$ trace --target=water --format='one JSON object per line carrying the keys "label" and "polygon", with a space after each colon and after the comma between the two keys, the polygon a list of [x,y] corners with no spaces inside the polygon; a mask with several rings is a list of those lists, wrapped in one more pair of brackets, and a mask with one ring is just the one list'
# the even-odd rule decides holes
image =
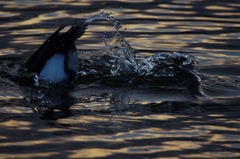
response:
{"label": "water", "polygon": [[117,33],[118,32],[120,31],[118,30],[122,28],[121,24],[114,18],[115,17],[110,16],[110,13],[106,13],[102,12],[100,14],[93,16],[89,18],[84,22],[89,23],[90,23],[96,20],[101,19],[106,19],[106,20],[111,22],[113,25]]}
{"label": "water", "polygon": [[[54,158],[58,157],[71,158],[158,158],[239,158],[239,76],[239,23],[239,6],[238,1],[188,1],[146,2],[105,2],[99,1],[77,2],[11,1],[0,2],[1,8],[0,17],[2,21],[1,26],[0,61],[1,81],[0,133],[0,152],[2,158]],[[42,83],[35,74],[24,74],[24,62],[42,43],[53,32],[63,23],[73,24],[91,17],[92,21],[87,31],[76,43],[79,50],[81,63],[79,77],[75,82],[75,88],[52,86],[52,83]],[[109,15],[110,22],[93,17],[103,12]],[[171,66],[161,67],[161,62]],[[174,68],[171,64],[178,64]],[[51,117],[58,120],[49,120]]]}

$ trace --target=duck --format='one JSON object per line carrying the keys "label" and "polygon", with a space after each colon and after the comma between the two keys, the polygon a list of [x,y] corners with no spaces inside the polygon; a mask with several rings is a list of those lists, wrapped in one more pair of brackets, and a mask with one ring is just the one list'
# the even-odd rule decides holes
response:
{"label": "duck", "polygon": [[69,30],[63,33],[59,33],[68,25],[66,24],[61,25],[53,34],[51,34],[45,41],[29,58],[26,62],[25,66],[28,72],[33,72],[38,74],[40,78],[44,79],[49,80],[54,83],[61,83],[71,85],[76,78],[78,73],[78,67],[79,61],[77,49],[75,42],[78,39],[83,35],[88,26],[88,24],[86,21],[84,22],[75,23],[75,24],[71,26]]}

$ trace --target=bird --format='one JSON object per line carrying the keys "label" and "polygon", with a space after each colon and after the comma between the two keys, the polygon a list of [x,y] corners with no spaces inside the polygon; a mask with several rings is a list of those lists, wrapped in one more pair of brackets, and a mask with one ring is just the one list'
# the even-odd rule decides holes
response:
{"label": "bird", "polygon": [[79,65],[77,49],[75,43],[75,41],[83,35],[88,26],[88,22],[85,21],[73,24],[69,30],[63,33],[59,32],[64,29],[68,24],[63,24],[51,35],[46,40],[30,57],[26,62],[25,66],[28,72],[34,72],[38,74],[40,78],[46,79],[51,81],[54,83],[61,83],[71,85],[76,78],[78,73],[78,63]]}

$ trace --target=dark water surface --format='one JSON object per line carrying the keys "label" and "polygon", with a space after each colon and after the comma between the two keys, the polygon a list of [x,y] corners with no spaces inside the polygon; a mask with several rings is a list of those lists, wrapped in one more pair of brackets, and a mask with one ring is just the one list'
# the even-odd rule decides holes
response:
{"label": "dark water surface", "polygon": [[[240,36],[240,0],[199,0],[125,1],[84,1],[62,0],[57,2],[48,0],[32,1],[18,0],[20,1],[0,1],[0,127],[0,158],[169,158],[173,159],[182,158],[240,158],[240,70],[239,40]],[[148,56],[160,52],[168,53],[176,51],[185,52],[196,57],[199,63],[199,75],[202,80],[201,86],[193,90],[169,88],[112,86],[95,83],[81,84],[81,79],[77,80],[75,88],[59,88],[45,89],[40,92],[35,88],[21,84],[22,80],[14,77],[19,73],[19,68],[26,60],[43,42],[50,35],[63,23],[72,24],[86,19],[103,11],[112,14],[123,26],[122,32],[127,42],[143,56]],[[110,33],[115,31],[109,22],[99,20],[91,24],[86,32],[77,42],[77,46],[80,51],[106,49],[102,37],[105,31]],[[66,110],[53,112],[43,105],[55,107],[62,104],[67,105]],[[51,120],[47,118],[57,118],[57,120]],[[44,99],[40,95],[44,93]]]}

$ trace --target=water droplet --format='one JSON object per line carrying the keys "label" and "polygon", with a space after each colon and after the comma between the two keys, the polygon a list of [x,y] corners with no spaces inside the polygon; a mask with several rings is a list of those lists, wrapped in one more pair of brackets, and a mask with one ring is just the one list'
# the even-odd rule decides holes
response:
{"label": "water droplet", "polygon": [[37,97],[38,99],[42,99],[44,95],[43,94],[39,94]]}
{"label": "water droplet", "polygon": [[39,85],[39,76],[36,74],[33,79],[34,79],[34,85],[38,87]]}
{"label": "water droplet", "polygon": [[[138,58],[136,61],[135,55],[137,54],[133,48],[126,42],[124,36],[120,34],[119,29],[122,28],[122,24],[118,21],[113,18],[110,14],[102,12],[101,14],[93,16],[86,21],[91,22],[97,19],[105,19],[112,23],[115,28],[116,32],[112,32],[113,37],[108,39],[104,37],[106,37],[106,30],[102,38],[104,42],[107,49],[107,53],[111,58],[106,59],[104,62],[108,63],[108,66],[110,66],[110,71],[112,75],[118,75],[123,74],[136,73],[139,75],[148,75],[150,74],[158,77],[161,76],[174,76],[174,68],[168,67],[158,69],[158,65],[163,63],[170,64],[175,64],[174,62],[175,58],[180,60],[182,63],[181,67],[186,66],[193,65],[189,63],[195,59],[191,59],[189,56],[185,58],[186,54],[173,53],[172,55],[166,54],[157,53],[152,56]],[[91,66],[94,63],[100,63],[103,61],[99,61],[99,57],[97,60],[90,58],[87,59]],[[97,72],[94,68],[89,70],[84,70],[85,72],[81,75]],[[128,31],[125,27],[124,32]],[[149,33],[144,35],[149,36]],[[186,59],[185,61],[182,59]],[[195,63],[194,65],[193,67],[195,67]]]}

